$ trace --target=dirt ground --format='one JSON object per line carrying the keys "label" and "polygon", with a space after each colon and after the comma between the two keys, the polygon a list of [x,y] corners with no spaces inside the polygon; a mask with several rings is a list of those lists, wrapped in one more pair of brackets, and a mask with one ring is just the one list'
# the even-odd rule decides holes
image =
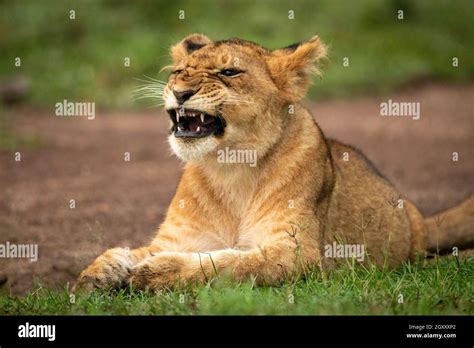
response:
{"label": "dirt ground", "polygon": [[[166,141],[167,119],[162,111],[147,111],[139,113],[102,113],[97,110],[95,120],[88,120],[84,117],[69,118],[23,110],[15,113],[14,128],[17,134],[38,136],[42,145],[33,149],[19,149],[22,156],[21,163],[14,160],[14,151],[0,151],[0,243],[38,244],[39,258],[37,262],[15,259],[0,259],[0,278],[5,275],[8,279],[2,291],[20,293],[33,289],[37,279],[44,286],[60,289],[68,282],[72,282],[81,270],[105,249],[117,246],[137,247],[149,241],[163,218],[180,176],[180,163],[171,154]],[[309,105],[322,129],[328,135],[360,148],[397,188],[416,204],[424,214],[429,215],[454,205],[473,193],[474,152],[473,139],[474,84],[451,87],[433,85],[413,89],[388,97],[364,98],[347,101],[329,101]],[[394,101],[412,101],[421,103],[421,117],[418,121],[407,117],[380,117],[380,104],[390,98]],[[458,162],[452,161],[452,152],[459,152]],[[130,152],[131,161],[124,161],[124,152]],[[75,199],[75,209],[70,208],[70,199]]]}

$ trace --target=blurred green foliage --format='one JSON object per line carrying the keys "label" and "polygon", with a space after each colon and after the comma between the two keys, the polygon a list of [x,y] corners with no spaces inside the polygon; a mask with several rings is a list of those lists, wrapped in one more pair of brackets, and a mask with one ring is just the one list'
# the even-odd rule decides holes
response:
{"label": "blurred green foliage", "polygon": [[[32,87],[28,102],[52,109],[55,103],[64,99],[76,101],[91,100],[106,108],[130,108],[139,105],[132,98],[132,91],[139,83],[136,79],[146,75],[166,80],[166,73],[157,74],[161,67],[169,63],[168,47],[192,32],[204,33],[213,39],[239,37],[260,43],[269,48],[282,47],[318,34],[330,47],[330,58],[325,65],[323,81],[315,83],[309,97],[343,97],[368,93],[387,93],[400,86],[421,79],[448,81],[470,80],[474,75],[474,0],[369,0],[347,1],[343,0],[273,1],[266,0],[138,1],[118,0],[88,1],[35,0],[23,1],[0,0],[0,79],[21,74],[30,78]],[[459,57],[459,68],[452,67],[452,57]],[[22,67],[14,67],[15,56],[22,59]],[[131,57],[131,67],[124,67],[124,57]],[[397,10],[404,10],[404,20],[397,19]],[[185,10],[185,20],[179,20],[178,14],[180,10]],[[343,67],[343,57],[349,57],[349,67]],[[70,10],[75,10],[75,20],[70,20]],[[287,18],[290,10],[294,11],[294,19]]]}

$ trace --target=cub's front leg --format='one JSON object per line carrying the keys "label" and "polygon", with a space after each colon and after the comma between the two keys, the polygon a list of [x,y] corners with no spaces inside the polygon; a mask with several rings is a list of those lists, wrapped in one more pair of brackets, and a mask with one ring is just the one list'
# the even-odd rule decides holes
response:
{"label": "cub's front leg", "polygon": [[138,249],[130,250],[126,248],[117,248],[109,249],[97,258],[92,264],[82,271],[76,283],[73,288],[73,292],[78,291],[89,292],[97,288],[118,288],[123,286],[128,283],[132,267],[138,262],[151,255],[155,251],[159,251],[149,247],[144,247]]}
{"label": "cub's front leg", "polygon": [[221,277],[239,281],[253,280],[258,284],[272,285],[288,280],[304,272],[306,268],[317,265],[320,258],[320,253],[316,241],[293,235],[285,230],[278,232],[270,231],[265,243],[246,250],[226,249],[207,252],[161,252],[143,260],[132,267],[130,281],[135,288],[154,290],[165,288],[178,288],[182,286],[193,284],[202,285],[213,279]]}

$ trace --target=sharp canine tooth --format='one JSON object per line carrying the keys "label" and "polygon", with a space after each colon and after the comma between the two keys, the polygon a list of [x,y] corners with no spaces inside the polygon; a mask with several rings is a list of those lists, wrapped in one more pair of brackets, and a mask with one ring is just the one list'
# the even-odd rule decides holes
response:
{"label": "sharp canine tooth", "polygon": [[177,121],[179,124],[179,120],[180,116],[178,112],[177,117]]}
{"label": "sharp canine tooth", "polygon": [[200,130],[200,126],[198,126],[196,130],[198,133]]}
{"label": "sharp canine tooth", "polygon": [[201,122],[204,122],[205,117],[204,113],[201,113],[200,118],[201,118]]}
{"label": "sharp canine tooth", "polygon": [[178,126],[178,131],[182,131],[183,129],[182,128]]}

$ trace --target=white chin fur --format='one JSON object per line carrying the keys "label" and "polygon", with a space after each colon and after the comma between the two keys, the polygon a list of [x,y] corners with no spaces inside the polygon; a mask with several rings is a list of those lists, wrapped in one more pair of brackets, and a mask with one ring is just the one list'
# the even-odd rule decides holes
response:
{"label": "white chin fur", "polygon": [[216,148],[218,144],[214,137],[210,136],[203,138],[196,138],[190,143],[188,143],[183,139],[176,138],[172,133],[168,138],[168,141],[172,150],[176,156],[185,162],[198,161],[204,158],[208,154],[212,152]]}

